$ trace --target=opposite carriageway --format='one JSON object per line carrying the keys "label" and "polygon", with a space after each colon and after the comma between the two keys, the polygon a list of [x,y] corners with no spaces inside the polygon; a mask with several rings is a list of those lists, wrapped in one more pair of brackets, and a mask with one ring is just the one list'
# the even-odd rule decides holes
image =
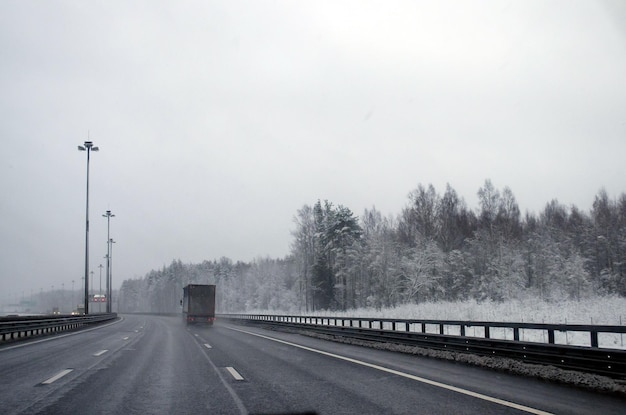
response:
{"label": "opposite carriageway", "polygon": [[117,313],[102,313],[96,314],[76,316],[66,315],[58,315],[18,316],[0,317],[0,342],[20,340],[34,336],[50,334],[82,328],[112,320],[117,318]]}

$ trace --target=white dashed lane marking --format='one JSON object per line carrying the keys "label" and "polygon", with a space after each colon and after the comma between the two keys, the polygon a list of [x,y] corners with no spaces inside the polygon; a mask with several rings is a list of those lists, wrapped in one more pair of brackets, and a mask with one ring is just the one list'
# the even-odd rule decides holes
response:
{"label": "white dashed lane marking", "polygon": [[107,352],[109,351],[107,350],[101,350],[93,354],[93,356],[98,357],[106,353]]}
{"label": "white dashed lane marking", "polygon": [[41,383],[45,385],[51,384],[56,381],[65,376],[73,371],[73,369],[65,369],[54,376]]}
{"label": "white dashed lane marking", "polygon": [[232,375],[235,380],[240,381],[244,380],[244,378],[232,367],[226,367],[226,370]]}

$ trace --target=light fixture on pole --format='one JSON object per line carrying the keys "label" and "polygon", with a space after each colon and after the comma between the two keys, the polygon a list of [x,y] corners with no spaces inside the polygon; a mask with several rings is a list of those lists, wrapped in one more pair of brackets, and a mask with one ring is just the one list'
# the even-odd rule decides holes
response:
{"label": "light fixture on pole", "polygon": [[87,314],[89,313],[88,279],[89,275],[89,171],[90,151],[99,151],[99,148],[93,145],[92,141],[85,141],[83,146],[78,145],[78,151],[87,151],[87,174],[86,197],[86,225],[85,248],[85,270],[84,279],[85,283],[84,290],[84,313]]}
{"label": "light fixture on pole", "polygon": [[107,301],[106,310],[107,313],[111,313],[111,307],[110,303],[111,293],[111,274],[110,269],[111,251],[112,249],[111,244],[112,240],[110,237],[110,218],[115,216],[109,209],[102,216],[107,218],[107,253],[106,257],[107,261],[106,270],[106,303]]}

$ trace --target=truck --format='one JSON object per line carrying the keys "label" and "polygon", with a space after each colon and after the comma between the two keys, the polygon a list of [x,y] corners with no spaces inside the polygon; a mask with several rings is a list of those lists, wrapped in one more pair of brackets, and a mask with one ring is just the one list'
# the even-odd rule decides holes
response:
{"label": "truck", "polygon": [[181,299],[183,316],[184,321],[188,324],[193,324],[200,323],[212,325],[215,320],[215,301],[216,285],[189,284],[183,288],[183,299]]}

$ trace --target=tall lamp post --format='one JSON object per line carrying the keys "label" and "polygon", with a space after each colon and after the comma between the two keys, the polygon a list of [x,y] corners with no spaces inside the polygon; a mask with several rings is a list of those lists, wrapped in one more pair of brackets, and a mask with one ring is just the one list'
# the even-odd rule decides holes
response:
{"label": "tall lamp post", "polygon": [[113,245],[112,244],[116,242],[111,238],[109,241],[110,242],[109,247],[110,245],[110,254],[108,259],[110,263],[109,266],[109,281],[108,290],[109,288],[107,300],[108,313],[112,313],[112,284],[111,286],[112,280],[112,249]]}
{"label": "tall lamp post", "polygon": [[106,313],[112,313],[111,304],[111,257],[112,245],[111,247],[112,240],[110,237],[110,218],[115,216],[109,209],[102,216],[107,218],[107,250],[106,261],[107,259],[106,268]]}
{"label": "tall lamp post", "polygon": [[98,267],[100,270],[100,278],[99,295],[100,293],[99,302],[99,312],[101,312],[101,308],[102,296],[101,298],[102,292],[102,270],[103,266],[101,263]]}
{"label": "tall lamp post", "polygon": [[92,141],[85,141],[83,146],[78,145],[78,151],[87,151],[87,174],[86,197],[86,226],[85,249],[85,272],[84,279],[85,283],[84,298],[84,309],[85,314],[89,314],[89,294],[88,290],[89,272],[89,171],[90,151],[99,151],[99,148],[93,145]]}

